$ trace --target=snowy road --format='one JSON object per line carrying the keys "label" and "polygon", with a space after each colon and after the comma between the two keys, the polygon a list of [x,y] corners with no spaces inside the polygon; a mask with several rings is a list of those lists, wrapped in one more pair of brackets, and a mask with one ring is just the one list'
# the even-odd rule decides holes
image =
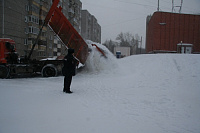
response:
{"label": "snowy road", "polygon": [[[99,59],[103,65],[92,69],[90,68],[76,75],[73,79],[71,88],[74,94],[65,94],[62,92],[63,82],[63,77],[45,78],[37,78],[5,79],[0,79],[0,133],[48,133],[61,133],[65,132],[74,133],[131,133],[135,132],[140,133],[199,133],[200,131],[200,81],[200,55],[159,54],[161,55],[143,55],[133,56],[118,60],[101,61],[105,59]],[[94,53],[91,58],[96,58]]]}

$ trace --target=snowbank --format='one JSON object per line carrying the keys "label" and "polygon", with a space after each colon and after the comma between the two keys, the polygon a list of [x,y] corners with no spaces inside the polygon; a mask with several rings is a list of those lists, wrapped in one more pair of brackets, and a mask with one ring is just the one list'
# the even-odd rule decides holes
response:
{"label": "snowbank", "polygon": [[[0,79],[0,132],[3,133],[54,133],[61,133],[65,132],[72,133],[174,133],[199,133],[200,129],[200,95],[200,66],[200,55],[165,54],[149,55],[137,55],[113,61],[118,65],[115,69],[111,69],[114,66],[112,60],[108,62],[94,52],[94,58],[105,61],[104,66],[95,66],[93,70],[102,70],[95,73],[91,72],[86,73],[84,72],[77,74],[73,79],[71,89],[74,93],[72,94],[66,94],[62,93],[63,81],[63,77],[41,78]],[[108,72],[101,69],[109,67]]]}

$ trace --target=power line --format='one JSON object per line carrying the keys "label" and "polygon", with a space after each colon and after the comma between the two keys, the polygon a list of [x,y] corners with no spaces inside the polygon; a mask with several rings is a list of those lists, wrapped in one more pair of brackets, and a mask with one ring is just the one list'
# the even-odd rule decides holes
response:
{"label": "power line", "polygon": [[117,0],[113,0],[115,1],[125,3],[137,5],[145,7],[154,7],[155,8],[157,6],[144,4],[133,2],[123,1]]}
{"label": "power line", "polygon": [[141,17],[133,19],[120,22],[112,24],[106,25],[105,24],[104,28],[107,27],[108,27],[121,24],[133,21],[135,21],[142,18],[143,20],[143,17]]}
{"label": "power line", "polygon": [[[84,5],[90,6],[91,9],[91,7],[96,9],[94,10],[97,11],[96,8],[102,8],[107,10],[101,10],[101,11],[105,12],[103,11],[109,10],[118,11],[116,12],[122,13],[126,13],[127,14],[128,13],[132,15],[132,14],[136,14],[145,15],[147,14],[143,12],[138,10],[134,10],[134,13],[133,10],[124,10],[124,8],[121,8],[117,7],[117,8],[113,6],[112,7],[106,6],[99,4],[98,5],[96,4],[85,2]],[[109,15],[111,12],[107,11]],[[126,9],[128,9],[127,7]]]}
{"label": "power line", "polygon": [[87,5],[91,5],[92,7],[96,7],[103,8],[109,10],[114,10],[120,12],[124,12],[133,14],[132,13],[132,11],[124,10],[122,10],[118,8],[111,7],[100,5],[95,4],[86,2],[83,4]]}
{"label": "power line", "polygon": [[[126,1],[114,0],[115,1],[124,3],[137,5],[142,6],[146,8],[152,8],[157,9],[157,6],[155,6],[157,4],[153,3],[151,4],[155,4],[155,5],[141,4],[142,3],[130,2]],[[159,9],[163,8],[170,9],[172,8],[167,7],[162,5],[162,6],[159,7]]]}
{"label": "power line", "polygon": [[171,4],[171,2],[163,0],[161,1],[165,3]]}
{"label": "power line", "polygon": [[154,2],[147,0],[142,0],[145,1],[154,5],[155,5],[155,2]]}

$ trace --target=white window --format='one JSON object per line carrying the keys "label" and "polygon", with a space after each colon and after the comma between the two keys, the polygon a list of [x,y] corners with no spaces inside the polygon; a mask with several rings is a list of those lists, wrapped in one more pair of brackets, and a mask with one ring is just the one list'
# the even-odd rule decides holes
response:
{"label": "white window", "polygon": [[25,10],[28,11],[29,11],[29,5],[25,5]]}
{"label": "white window", "polygon": [[63,4],[63,9],[66,10],[66,8]]}
{"label": "white window", "polygon": [[33,33],[33,27],[31,26],[29,26],[29,30],[28,33]]}
{"label": "white window", "polygon": [[35,16],[31,16],[32,18],[32,22],[35,22]]}
{"label": "white window", "polygon": [[39,24],[39,19],[40,18],[36,17],[36,24]]}
{"label": "white window", "polygon": [[49,39],[52,40],[53,40],[53,39],[52,35],[49,35]]}
{"label": "white window", "polygon": [[28,39],[24,39],[24,45],[27,45],[28,43]]}
{"label": "white window", "polygon": [[29,15],[27,19],[29,19],[26,21],[30,22],[34,22],[33,23],[39,24],[39,18],[33,15]]}
{"label": "white window", "polygon": [[39,32],[39,28],[33,27],[34,26],[29,26],[29,30],[28,33],[38,34]]}
{"label": "white window", "polygon": [[28,22],[28,18],[29,17],[25,16],[25,22]]}
{"label": "white window", "polygon": [[52,49],[52,43],[49,43],[49,48]]}
{"label": "white window", "polygon": [[39,32],[39,28],[33,27],[33,34],[38,34]]}
{"label": "white window", "polygon": [[25,34],[28,34],[28,28],[25,27],[24,30]]}
{"label": "white window", "polygon": [[33,44],[32,40],[29,39],[28,42],[29,45]]}
{"label": "white window", "polygon": [[32,22],[32,16],[29,16],[29,22]]}
{"label": "white window", "polygon": [[42,31],[41,35],[45,37],[47,36],[47,33],[44,31]]}

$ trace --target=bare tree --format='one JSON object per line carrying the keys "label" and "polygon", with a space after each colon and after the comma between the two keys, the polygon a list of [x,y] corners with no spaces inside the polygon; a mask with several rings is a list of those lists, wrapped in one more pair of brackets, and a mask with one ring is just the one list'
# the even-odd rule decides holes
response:
{"label": "bare tree", "polygon": [[107,40],[102,44],[105,46],[113,53],[114,51],[114,47],[120,45],[118,46],[125,47],[130,47],[131,51],[129,52],[132,54],[136,54],[136,51],[138,47],[139,40],[140,38],[138,34],[135,35],[135,36],[132,34],[128,32],[124,33],[122,32],[118,34],[116,38],[116,41],[117,39],[119,43],[115,42],[111,40]]}
{"label": "bare tree", "polygon": [[117,42],[115,42],[110,39],[111,40],[107,40],[102,44],[105,46],[113,53],[114,53],[114,47],[118,45]]}

